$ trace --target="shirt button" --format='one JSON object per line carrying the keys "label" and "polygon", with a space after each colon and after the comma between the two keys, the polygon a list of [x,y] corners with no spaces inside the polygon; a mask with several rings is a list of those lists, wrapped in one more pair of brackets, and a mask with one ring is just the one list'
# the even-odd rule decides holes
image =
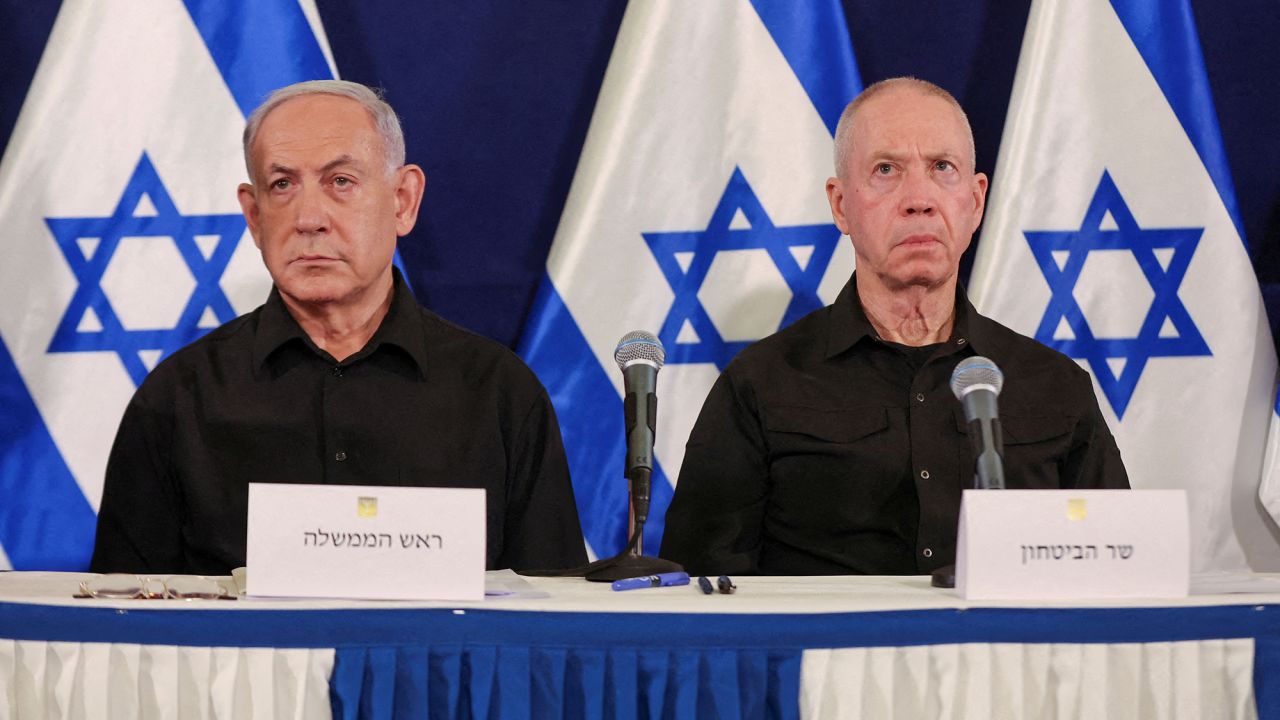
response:
{"label": "shirt button", "polygon": [[922,470],[920,473],[920,477],[923,479],[929,479],[930,475],[930,473],[926,470]]}
{"label": "shirt button", "polygon": [[925,558],[931,558],[933,555],[933,551],[929,548],[925,548],[922,553]]}
{"label": "shirt button", "polygon": [[335,454],[335,460],[339,462],[344,461],[347,457],[345,452],[340,451]]}
{"label": "shirt button", "polygon": [[915,399],[919,402],[924,402],[925,398],[924,394],[922,393],[918,393],[915,395]]}
{"label": "shirt button", "polygon": [[340,366],[335,366],[332,370],[332,374],[336,377],[342,377],[343,373],[343,368]]}
{"label": "shirt button", "polygon": [[965,338],[959,338],[957,341],[957,345],[963,346],[966,342]]}

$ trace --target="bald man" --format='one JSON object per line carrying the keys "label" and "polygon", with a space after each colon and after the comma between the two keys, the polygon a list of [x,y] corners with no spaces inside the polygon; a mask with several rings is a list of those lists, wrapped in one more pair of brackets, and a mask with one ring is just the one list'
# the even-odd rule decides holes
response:
{"label": "bald man", "polygon": [[697,574],[927,574],[954,562],[960,496],[973,482],[975,464],[962,407],[948,388],[953,369],[965,357],[985,355],[1003,369],[1006,379],[1000,401],[1006,483],[1009,488],[1128,488],[1128,480],[1117,446],[1100,412],[1088,374],[1066,356],[976,313],[958,282],[959,262],[982,218],[988,181],[975,167],[974,141],[966,116],[957,101],[941,87],[913,78],[894,78],[868,87],[844,110],[835,135],[835,170],[826,187],[834,222],[852,241],[858,269],[833,304],[748,347],[727,367],[710,392],[690,438],[666,524],[661,554]]}

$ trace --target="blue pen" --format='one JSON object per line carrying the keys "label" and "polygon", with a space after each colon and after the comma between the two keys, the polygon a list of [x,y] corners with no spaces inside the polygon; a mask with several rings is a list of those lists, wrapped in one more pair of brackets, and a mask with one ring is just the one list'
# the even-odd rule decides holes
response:
{"label": "blue pen", "polygon": [[644,588],[687,585],[690,581],[689,575],[684,572],[669,572],[652,575],[618,580],[612,583],[612,590],[621,591]]}

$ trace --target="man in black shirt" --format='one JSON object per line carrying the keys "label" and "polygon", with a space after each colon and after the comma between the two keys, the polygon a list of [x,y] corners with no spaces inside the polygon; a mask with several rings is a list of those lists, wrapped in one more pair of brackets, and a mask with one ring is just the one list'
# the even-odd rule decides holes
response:
{"label": "man in black shirt", "polygon": [[170,356],[150,374],[127,407],[109,460],[92,565],[94,571],[225,574],[245,561],[247,489],[250,482],[461,487],[486,489],[488,568],[563,568],[585,563],[585,551],[557,423],[546,392],[528,368],[508,349],[454,326],[418,305],[392,263],[397,238],[415,225],[425,182],[420,167],[404,164],[404,143],[396,113],[371,90],[353,82],[319,81],[281,88],[250,116],[244,138],[250,183],[237,191],[249,229],[275,285],[266,303]]}
{"label": "man in black shirt", "polygon": [[982,217],[988,178],[976,172],[972,134],[959,104],[944,89],[914,78],[898,78],[870,86],[844,111],[835,136],[836,177],[826,183],[835,224],[853,241],[858,269],[835,302],[741,352],[712,388],[690,438],[673,500],[668,510],[661,554],[700,574],[926,574],[953,562],[961,491],[972,486],[975,465],[962,408],[949,389],[950,374],[961,359],[977,354],[991,358],[1006,374],[1000,401],[1006,482],[1009,488],[1128,488],[1128,481],[1118,450],[1097,404],[1089,376],[1069,358],[978,314],[957,282],[959,261]]}

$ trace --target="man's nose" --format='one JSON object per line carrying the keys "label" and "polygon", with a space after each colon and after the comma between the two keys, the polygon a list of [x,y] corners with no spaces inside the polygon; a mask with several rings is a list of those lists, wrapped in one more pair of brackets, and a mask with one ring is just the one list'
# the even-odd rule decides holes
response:
{"label": "man's nose", "polygon": [[905,178],[902,188],[903,192],[900,206],[900,210],[903,215],[915,215],[919,214],[930,216],[936,212],[937,204],[934,186],[924,174],[916,173],[911,173]]}
{"label": "man's nose", "polygon": [[298,194],[295,209],[295,230],[300,233],[314,233],[327,231],[328,227],[327,205],[321,188],[314,186],[306,187],[304,186]]}

